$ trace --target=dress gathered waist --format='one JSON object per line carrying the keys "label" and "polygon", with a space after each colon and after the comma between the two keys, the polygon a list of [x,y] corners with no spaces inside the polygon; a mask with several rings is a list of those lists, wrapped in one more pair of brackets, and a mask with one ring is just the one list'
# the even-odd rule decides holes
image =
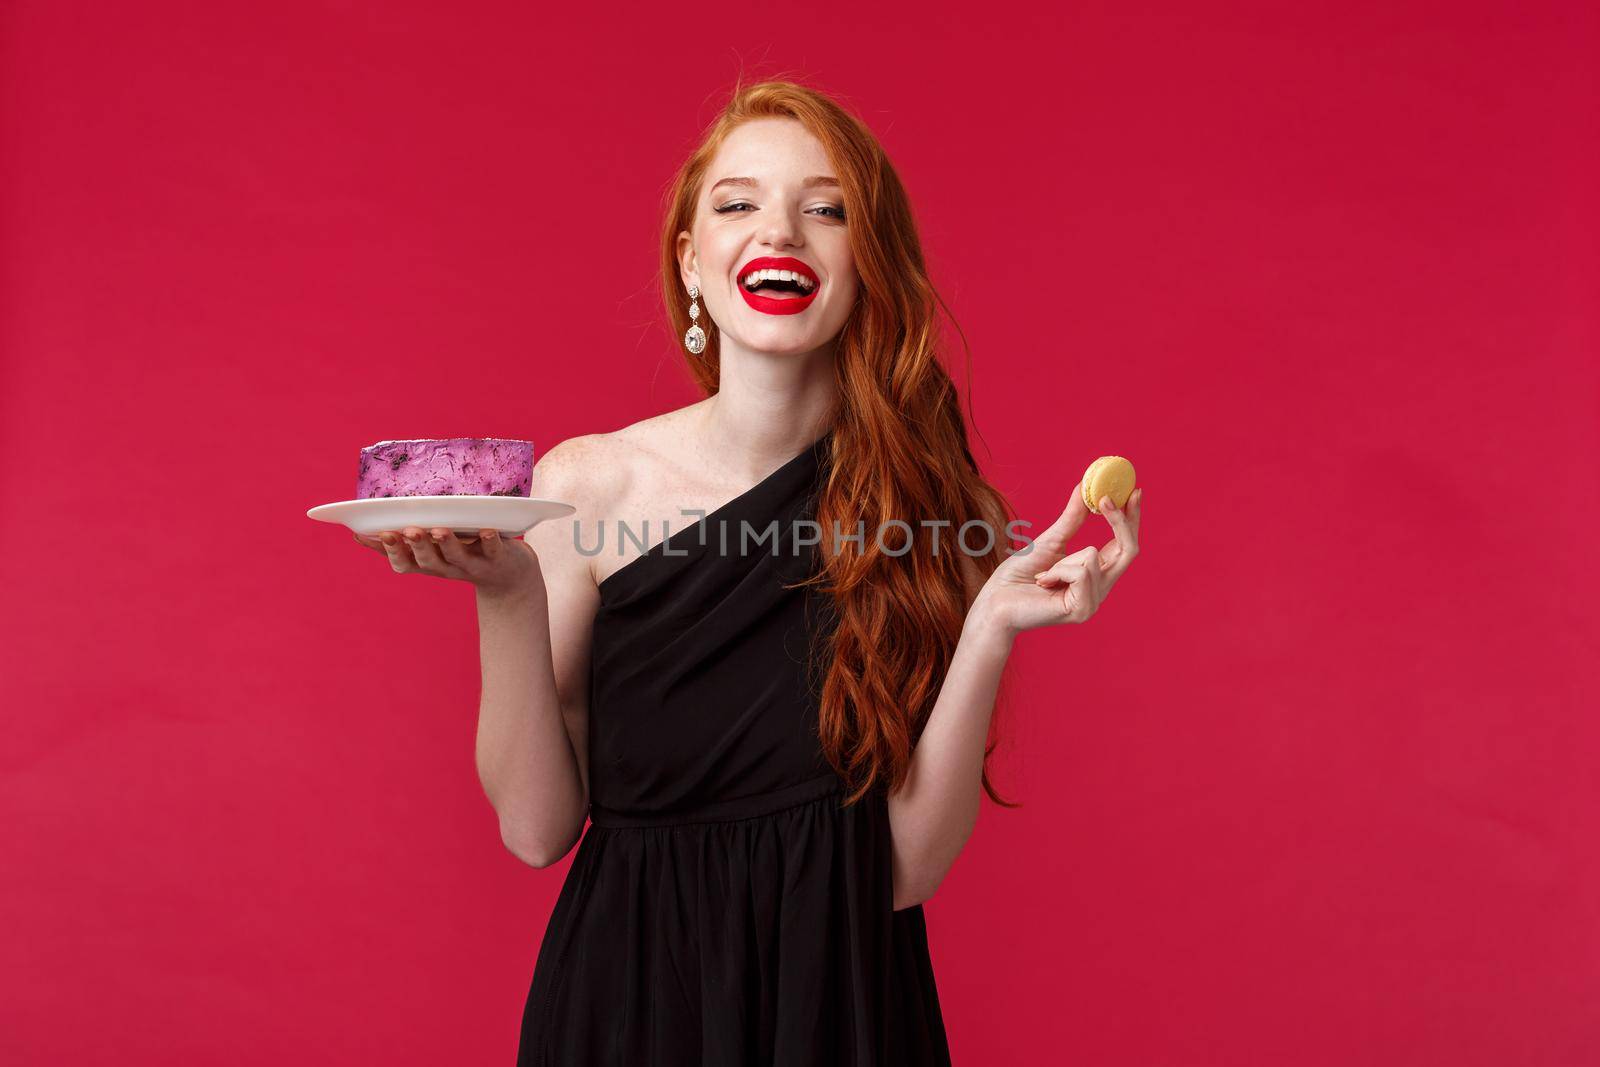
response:
{"label": "dress gathered waist", "polygon": [[836,774],[829,774],[769,792],[728,799],[695,806],[662,811],[639,811],[610,809],[597,804],[591,804],[590,819],[593,826],[601,828],[633,828],[674,826],[702,823],[729,822],[768,815],[813,801],[829,795],[842,793],[842,782]]}

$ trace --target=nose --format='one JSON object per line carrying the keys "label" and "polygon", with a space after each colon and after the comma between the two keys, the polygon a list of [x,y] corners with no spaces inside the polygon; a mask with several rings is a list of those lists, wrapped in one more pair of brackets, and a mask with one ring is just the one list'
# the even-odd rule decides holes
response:
{"label": "nose", "polygon": [[796,245],[801,231],[796,218],[785,210],[776,210],[763,213],[763,222],[758,237],[766,244],[775,249],[789,248]]}

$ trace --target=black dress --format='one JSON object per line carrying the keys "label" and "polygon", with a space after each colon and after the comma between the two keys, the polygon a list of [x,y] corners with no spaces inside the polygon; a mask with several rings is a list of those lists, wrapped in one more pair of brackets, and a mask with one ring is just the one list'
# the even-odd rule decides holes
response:
{"label": "black dress", "polygon": [[736,499],[667,538],[602,581],[593,635],[589,734],[590,818],[545,930],[522,1020],[518,1067],[875,1067],[950,1064],[921,905],[893,911],[889,813],[882,788],[843,808],[842,781],[823,758],[816,731],[820,666],[807,670],[811,644],[830,624],[824,596],[812,588],[785,590],[815,565],[814,495],[831,441],[831,431]]}

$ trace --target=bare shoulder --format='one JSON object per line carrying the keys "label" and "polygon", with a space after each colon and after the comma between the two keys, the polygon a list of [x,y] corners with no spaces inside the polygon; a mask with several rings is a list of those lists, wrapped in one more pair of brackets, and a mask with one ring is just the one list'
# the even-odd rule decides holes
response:
{"label": "bare shoulder", "polygon": [[532,472],[530,496],[558,500],[580,506],[580,500],[588,501],[596,488],[596,477],[605,467],[602,458],[608,450],[607,443],[608,434],[596,433],[567,438],[550,447],[535,462]]}
{"label": "bare shoulder", "polygon": [[610,432],[593,434],[577,439],[585,450],[580,461],[592,469],[590,504],[601,513],[627,499],[642,486],[679,476],[694,465],[689,455],[686,427],[687,417],[697,405],[690,406],[648,417]]}
{"label": "bare shoulder", "polygon": [[587,521],[587,516],[614,490],[608,483],[613,466],[608,460],[612,452],[605,433],[576,435],[554,444],[535,460],[530,482],[530,497],[571,504],[575,510],[571,515],[542,521],[523,536],[539,556],[547,581],[573,581],[585,576],[593,585],[594,575],[588,558],[578,552],[573,534],[573,524]]}
{"label": "bare shoulder", "polygon": [[680,419],[685,408],[644,419],[613,431],[579,435],[558,442],[537,459],[532,473],[530,496],[572,504],[576,510],[570,517],[542,522],[526,535],[531,546],[545,559],[547,551],[572,567],[580,566],[596,582],[600,577],[593,565],[596,557],[579,554],[573,540],[573,523],[583,524],[584,531],[592,537],[591,523],[610,515],[641,486],[653,484],[677,465],[673,446],[681,439]]}
{"label": "bare shoulder", "polygon": [[554,444],[534,465],[531,495],[573,503],[578,509],[601,508],[626,493],[630,483],[641,476],[648,477],[670,462],[670,450],[674,437],[672,418],[676,411],[648,418],[613,431],[579,435]]}

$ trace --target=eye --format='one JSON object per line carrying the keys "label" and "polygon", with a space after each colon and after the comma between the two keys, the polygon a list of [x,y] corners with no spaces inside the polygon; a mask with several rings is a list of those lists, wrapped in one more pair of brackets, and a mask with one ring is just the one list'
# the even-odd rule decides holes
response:
{"label": "eye", "polygon": [[[753,209],[753,205],[740,201],[736,201],[714,208],[715,213],[738,213],[736,209],[747,208]],[[843,208],[832,205],[824,205],[815,210],[834,213],[829,216],[840,220],[845,220],[845,213]]]}

